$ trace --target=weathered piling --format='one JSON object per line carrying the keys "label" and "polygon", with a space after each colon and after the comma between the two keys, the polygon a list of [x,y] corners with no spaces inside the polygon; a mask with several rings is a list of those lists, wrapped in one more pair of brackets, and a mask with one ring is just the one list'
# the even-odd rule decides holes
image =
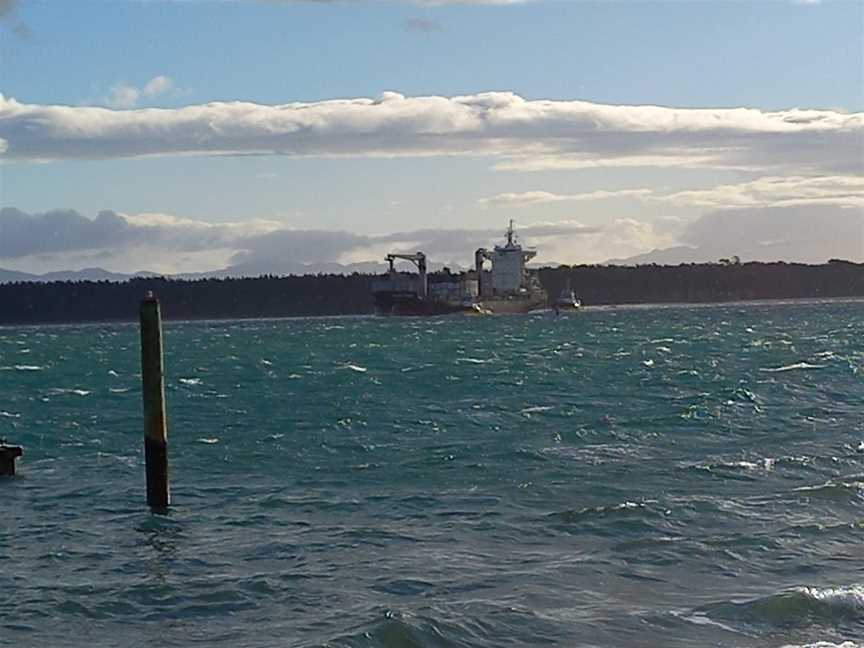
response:
{"label": "weathered piling", "polygon": [[14,476],[16,468],[15,464],[15,460],[23,455],[23,449],[19,446],[10,446],[0,443],[0,476]]}
{"label": "weathered piling", "polygon": [[167,442],[167,425],[164,382],[162,331],[160,304],[152,292],[148,292],[140,306],[142,387],[144,422],[144,439],[146,470],[147,498],[148,505],[155,511],[163,511],[170,505]]}

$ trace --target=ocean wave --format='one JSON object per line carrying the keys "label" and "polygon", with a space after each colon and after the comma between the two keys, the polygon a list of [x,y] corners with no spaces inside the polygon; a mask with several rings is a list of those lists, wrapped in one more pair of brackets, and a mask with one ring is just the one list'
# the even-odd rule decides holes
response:
{"label": "ocean wave", "polygon": [[815,641],[817,642],[802,644],[786,644],[780,648],[861,648],[861,644],[856,643],[852,641],[844,641],[840,644],[827,641]]}
{"label": "ocean wave", "polygon": [[607,536],[622,537],[632,533],[640,534],[644,532],[660,533],[666,525],[665,519],[667,511],[658,507],[656,501],[625,501],[617,504],[559,511],[547,514],[546,519],[554,527],[569,534],[585,532]]}
{"label": "ocean wave", "polygon": [[46,391],[51,395],[75,395],[83,397],[90,395],[91,391],[77,388],[53,388]]}
{"label": "ocean wave", "polygon": [[559,645],[558,638],[551,622],[527,608],[520,606],[477,602],[455,615],[443,608],[434,607],[415,612],[388,610],[378,613],[378,619],[346,629],[343,633],[325,642],[325,646],[353,648],[417,648],[454,646],[484,648],[494,648],[505,644],[514,646],[549,645]]}
{"label": "ocean wave", "polygon": [[530,417],[530,414],[537,413],[545,412],[554,409],[552,406],[530,406],[520,410],[520,413]]}
{"label": "ocean wave", "polygon": [[12,367],[8,366],[0,367],[0,370],[12,370],[24,372],[31,372],[42,371],[46,368],[44,366],[34,365],[13,365]]}
{"label": "ocean wave", "polygon": [[464,633],[432,619],[419,618],[412,615],[396,613],[386,611],[382,620],[359,627],[329,641],[325,645],[353,647],[357,646],[385,648],[420,647],[430,645],[439,645],[445,637],[454,637]]}
{"label": "ocean wave", "polygon": [[838,479],[830,479],[823,483],[809,486],[795,487],[794,492],[807,494],[832,499],[845,499],[850,496],[861,497],[864,493],[864,475],[859,475]]}
{"label": "ocean wave", "polygon": [[805,370],[822,369],[827,367],[827,365],[820,365],[802,362],[792,364],[775,368],[760,368],[759,371],[771,373],[783,372],[797,370]]}
{"label": "ocean wave", "polygon": [[832,626],[845,621],[864,621],[864,585],[856,585],[840,587],[800,587],[766,596],[741,602],[723,602],[699,608],[696,612],[714,620],[742,623],[759,626],[766,625],[781,628],[817,626]]}
{"label": "ocean wave", "polygon": [[736,472],[743,471],[748,472],[761,471],[769,472],[773,470],[778,460],[770,457],[754,460],[731,460],[727,461],[721,460],[697,462],[684,464],[682,468],[709,472],[726,471]]}
{"label": "ocean wave", "polygon": [[354,364],[347,363],[341,366],[340,369],[345,369],[359,373],[365,373],[369,370],[367,368]]}

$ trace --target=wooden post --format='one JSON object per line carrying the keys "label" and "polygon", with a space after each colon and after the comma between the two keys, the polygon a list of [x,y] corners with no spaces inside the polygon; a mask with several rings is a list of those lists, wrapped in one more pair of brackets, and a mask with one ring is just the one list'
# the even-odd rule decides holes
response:
{"label": "wooden post", "polygon": [[140,311],[142,366],[142,386],[144,421],[144,437],[147,491],[147,504],[155,511],[165,511],[170,503],[167,449],[167,423],[165,403],[162,332],[160,305],[152,292],[148,292],[142,302]]}
{"label": "wooden post", "polygon": [[23,449],[18,446],[8,446],[1,442],[0,443],[0,476],[15,476],[15,460],[23,454]]}

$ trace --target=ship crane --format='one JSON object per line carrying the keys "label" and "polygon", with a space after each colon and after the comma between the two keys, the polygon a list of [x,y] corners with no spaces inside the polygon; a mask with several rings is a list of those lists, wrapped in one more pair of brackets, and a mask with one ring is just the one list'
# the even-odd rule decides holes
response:
{"label": "ship crane", "polygon": [[395,273],[394,263],[397,259],[406,260],[412,262],[417,267],[419,276],[419,283],[418,296],[425,299],[428,293],[427,269],[426,264],[426,255],[422,252],[418,252],[413,254],[388,254],[385,258],[389,265],[389,272],[392,277]]}

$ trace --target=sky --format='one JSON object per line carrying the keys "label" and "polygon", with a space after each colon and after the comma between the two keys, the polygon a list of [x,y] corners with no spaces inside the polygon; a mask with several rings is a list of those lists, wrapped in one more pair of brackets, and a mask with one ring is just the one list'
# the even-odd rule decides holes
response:
{"label": "sky", "polygon": [[293,272],[380,262],[386,252],[423,250],[437,263],[468,266],[474,248],[496,242],[512,218],[525,244],[537,246],[539,263],[600,263],[610,260],[709,261],[736,255],[742,259],[822,262],[835,257],[864,262],[864,2],[821,0],[649,2],[584,2],[560,0],[78,0],[74,2],[0,0],[0,267],[36,273],[96,266],[115,271],[200,272],[228,268],[244,273]]}

